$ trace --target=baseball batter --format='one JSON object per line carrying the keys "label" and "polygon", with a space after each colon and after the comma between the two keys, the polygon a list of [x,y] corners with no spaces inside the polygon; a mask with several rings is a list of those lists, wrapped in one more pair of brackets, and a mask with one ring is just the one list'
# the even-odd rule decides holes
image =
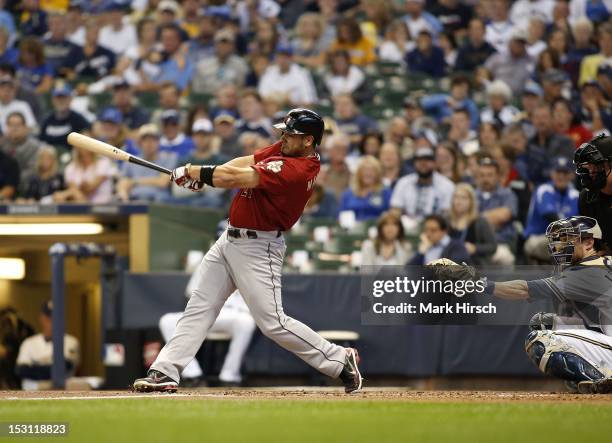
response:
{"label": "baseball batter", "polygon": [[239,157],[219,166],[195,166],[188,164],[173,170],[172,179],[176,185],[196,191],[201,190],[205,185],[222,188],[240,188],[231,205],[228,228],[205,256],[197,271],[200,276],[200,283],[194,291],[172,337],[163,348],[145,378],[137,379],[132,386],[138,391],[176,391],[183,368],[193,359],[229,295],[236,289],[240,291],[257,325],[265,335],[321,372],[331,377],[341,379],[348,394],[362,389],[362,377],[358,369],[359,357],[355,349],[338,346],[324,339],[306,325],[286,315],[283,311],[281,293],[281,269],[286,248],[282,232],[292,227],[299,218],[312,192],[320,167],[320,160],[315,148],[321,143],[324,127],[323,119],[315,112],[305,109],[295,109],[290,111],[283,122],[274,126],[283,132],[280,141],[257,151],[251,156]]}

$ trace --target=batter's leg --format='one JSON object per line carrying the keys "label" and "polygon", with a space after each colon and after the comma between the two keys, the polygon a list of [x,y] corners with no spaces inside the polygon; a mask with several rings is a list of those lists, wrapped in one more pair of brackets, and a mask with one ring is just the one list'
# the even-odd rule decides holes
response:
{"label": "batter's leg", "polygon": [[[165,342],[168,342],[175,332],[177,324],[184,312],[176,312],[174,313],[169,313],[165,314],[160,318],[159,327],[163,338]],[[180,375],[184,378],[189,378],[196,379],[202,377],[203,372],[196,358],[193,358],[184,369]]]}
{"label": "batter's leg", "polygon": [[235,283],[262,333],[286,349],[292,352],[314,368],[331,377],[337,378],[345,367],[347,359],[347,350],[324,339],[309,327],[285,314],[283,310],[281,295],[281,272],[285,247],[284,242],[281,238],[275,241],[268,241],[257,239],[231,239],[225,246],[224,252]]}
{"label": "batter's leg", "polygon": [[188,363],[193,359],[226,300],[235,289],[234,284],[227,269],[225,258],[221,252],[222,244],[226,241],[224,234],[207,253],[198,269],[200,280],[187,305],[184,313],[178,323],[174,334],[161,351],[151,369],[162,373],[173,380],[179,382],[179,375]]}

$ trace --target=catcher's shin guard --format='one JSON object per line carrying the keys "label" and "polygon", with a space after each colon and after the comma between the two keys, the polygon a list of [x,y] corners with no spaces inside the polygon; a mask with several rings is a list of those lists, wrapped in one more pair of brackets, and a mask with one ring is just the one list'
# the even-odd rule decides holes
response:
{"label": "catcher's shin guard", "polygon": [[570,345],[558,339],[552,331],[544,330],[532,330],[527,337],[525,345],[525,349],[529,358],[544,374],[556,377],[561,379],[578,383],[580,382],[598,380],[605,377],[599,370],[577,353],[575,349]]}

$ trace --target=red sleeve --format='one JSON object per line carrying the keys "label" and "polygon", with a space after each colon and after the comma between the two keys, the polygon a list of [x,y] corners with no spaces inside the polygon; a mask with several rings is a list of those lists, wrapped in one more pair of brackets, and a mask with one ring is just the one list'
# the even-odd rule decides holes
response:
{"label": "red sleeve", "polygon": [[291,161],[285,157],[276,156],[267,158],[264,162],[252,166],[259,174],[259,184],[256,188],[272,191],[284,192],[289,187],[301,182],[302,175]]}
{"label": "red sleeve", "polygon": [[254,156],[255,164],[269,157],[274,156],[280,155],[281,146],[282,142],[279,141],[267,147],[261,148],[255,151]]}

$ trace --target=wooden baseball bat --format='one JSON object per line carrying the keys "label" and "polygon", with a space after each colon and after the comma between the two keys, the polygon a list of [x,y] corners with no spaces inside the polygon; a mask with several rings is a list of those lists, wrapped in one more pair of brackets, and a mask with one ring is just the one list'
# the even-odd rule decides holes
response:
{"label": "wooden baseball bat", "polygon": [[76,132],[71,132],[67,138],[68,143],[75,147],[83,149],[120,161],[125,161],[136,164],[170,175],[173,174],[171,170],[128,153],[107,143],[95,139]]}

